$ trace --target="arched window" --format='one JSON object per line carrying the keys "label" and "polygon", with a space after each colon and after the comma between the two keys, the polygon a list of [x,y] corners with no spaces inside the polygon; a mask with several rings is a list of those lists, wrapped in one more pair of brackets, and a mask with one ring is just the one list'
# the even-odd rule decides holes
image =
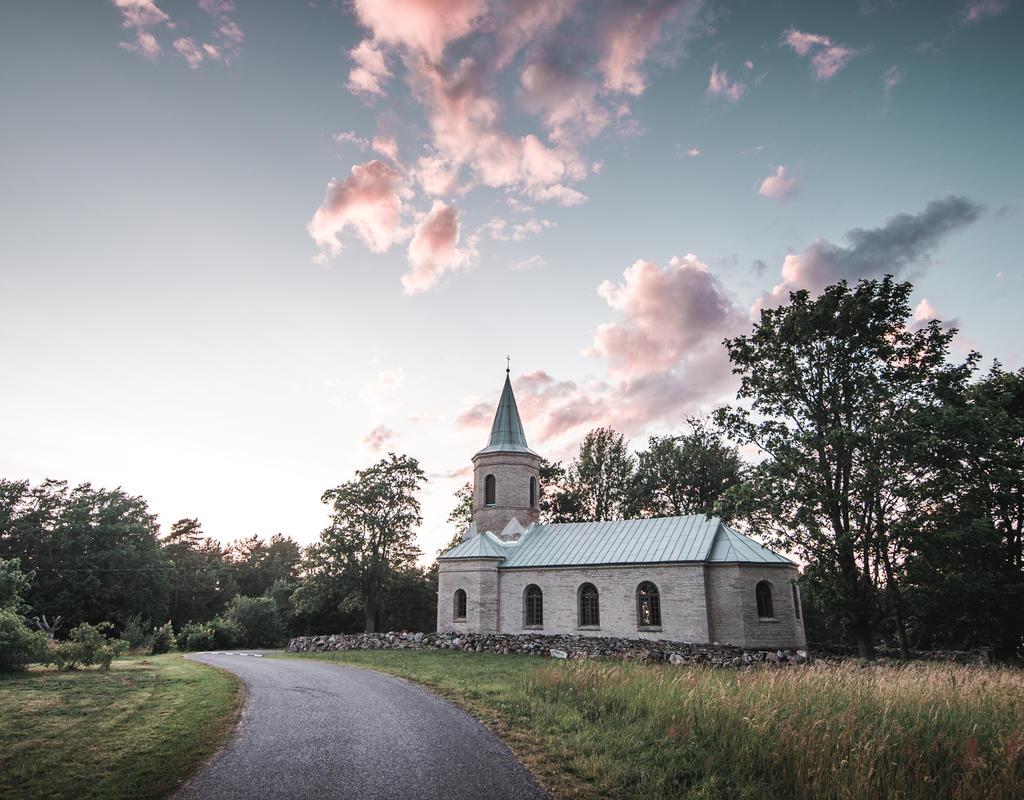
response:
{"label": "arched window", "polygon": [[599,594],[597,589],[593,584],[585,583],[580,586],[578,593],[579,621],[579,627],[594,627],[599,626],[600,622],[599,609]]}
{"label": "arched window", "polygon": [[757,612],[759,618],[774,618],[774,614],[772,590],[771,584],[766,581],[762,581],[757,584],[755,592],[756,596]]}
{"label": "arched window", "polygon": [[453,618],[457,620],[463,620],[466,618],[467,610],[467,595],[464,589],[459,589],[455,591],[454,600]]}
{"label": "arched window", "polygon": [[661,627],[660,595],[658,588],[651,582],[645,581],[638,586],[637,591],[638,627]]}
{"label": "arched window", "polygon": [[485,479],[485,505],[495,505],[496,501],[496,489],[495,476],[492,474],[488,474]]}
{"label": "arched window", "polygon": [[791,581],[791,586],[793,603],[795,618],[800,621],[801,618],[801,611],[799,594],[796,581]]}
{"label": "arched window", "polygon": [[543,625],[543,593],[539,587],[531,584],[526,589],[524,595],[524,625],[528,627],[538,627]]}
{"label": "arched window", "polygon": [[536,478],[531,476],[529,483],[529,499],[531,508],[535,508],[537,505],[537,483]]}

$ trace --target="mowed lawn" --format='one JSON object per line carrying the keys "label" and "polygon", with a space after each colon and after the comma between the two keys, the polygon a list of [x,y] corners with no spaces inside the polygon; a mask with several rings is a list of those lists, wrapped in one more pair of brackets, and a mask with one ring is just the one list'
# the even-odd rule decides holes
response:
{"label": "mowed lawn", "polygon": [[0,676],[0,798],[15,800],[49,800],[98,798],[164,798],[222,745],[230,733],[243,695],[234,676],[188,661],[176,654],[115,661],[108,673],[91,669],[65,673],[34,668],[26,673]]}
{"label": "mowed lawn", "polygon": [[801,669],[728,671],[689,667],[547,660],[525,656],[409,651],[350,652],[291,655],[387,671],[425,685],[454,700],[493,728],[557,798],[802,798],[1003,800],[1024,799],[1024,673],[1018,670],[921,664],[884,668],[818,666]]}

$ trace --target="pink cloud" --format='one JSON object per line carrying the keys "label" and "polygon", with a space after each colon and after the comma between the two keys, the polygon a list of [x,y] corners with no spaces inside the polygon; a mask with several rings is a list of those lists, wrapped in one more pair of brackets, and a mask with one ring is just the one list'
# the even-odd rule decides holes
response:
{"label": "pink cloud", "polygon": [[622,284],[605,280],[598,288],[598,293],[610,306],[626,318],[621,322],[602,324],[595,333],[593,343],[587,354],[608,357],[611,374],[622,377],[636,377],[670,369],[683,359],[711,342],[717,343],[725,333],[733,329],[741,317],[717,280],[696,256],[689,254],[683,258],[673,258],[665,270],[648,261],[638,260],[624,271]]}
{"label": "pink cloud", "polygon": [[768,176],[762,181],[757,193],[764,197],[777,200],[784,200],[793,197],[797,192],[797,180],[787,175],[785,167],[779,164],[774,174]]}
{"label": "pink cloud", "polygon": [[135,40],[131,42],[120,42],[119,47],[142,56],[155,62],[163,50],[149,29],[162,26],[175,27],[169,16],[151,0],[112,0],[122,15],[122,28],[135,31]]}
{"label": "pink cloud", "polygon": [[381,134],[377,134],[372,140],[371,145],[376,152],[388,158],[397,163],[400,162],[397,142],[394,136]]}
{"label": "pink cloud", "polygon": [[735,103],[742,97],[746,89],[746,85],[738,81],[730,84],[725,70],[720,70],[716,62],[712,69],[707,89],[707,94],[711,96],[725,96],[730,102]]}
{"label": "pink cloud", "polygon": [[376,0],[354,0],[354,9],[360,24],[372,31],[374,37],[379,41],[421,52],[434,62],[439,61],[448,43],[459,39],[471,32],[474,22],[485,12],[485,4],[480,0],[391,0],[387,3]]}
{"label": "pink cloud", "polygon": [[367,96],[378,96],[384,94],[383,86],[391,76],[384,54],[371,39],[364,39],[348,53],[354,64],[350,72],[346,86],[351,93]]}
{"label": "pink cloud", "polygon": [[677,0],[654,0],[645,4],[625,3],[605,16],[599,28],[600,32],[599,45],[603,51],[598,66],[603,78],[603,85],[606,90],[634,95],[641,95],[646,87],[646,78],[641,68],[649,53],[658,43],[662,35],[663,25],[682,9],[686,9],[688,17],[694,17],[703,4],[696,2],[684,3]]}
{"label": "pink cloud", "polygon": [[815,55],[811,60],[812,69],[816,79],[821,80],[829,79],[839,72],[852,58],[866,51],[852,48],[841,45],[835,45],[826,48]]}
{"label": "pink cloud", "polygon": [[812,72],[817,80],[826,80],[838,73],[853,57],[863,54],[866,50],[853,48],[835,42],[827,36],[802,32],[794,28],[789,28],[782,34],[782,44],[788,46],[800,56],[807,56],[813,51],[818,50],[811,59]]}
{"label": "pink cloud", "polygon": [[884,96],[888,99],[894,87],[904,80],[905,76],[905,71],[900,67],[895,65],[888,68],[882,75],[883,89]]}
{"label": "pink cloud", "polygon": [[464,250],[459,248],[459,228],[458,213],[455,208],[440,201],[435,201],[431,211],[416,225],[415,232],[408,249],[409,271],[401,278],[404,291],[408,294],[419,293],[433,288],[445,273],[467,267],[475,261],[476,255],[474,242],[470,242]]}
{"label": "pink cloud", "polygon": [[1009,0],[973,0],[962,9],[960,19],[962,25],[976,24],[987,18],[1001,15],[1009,9],[1010,4]]}
{"label": "pink cloud", "polygon": [[793,51],[799,55],[804,56],[808,55],[812,49],[821,46],[827,46],[831,44],[829,37],[821,35],[802,32],[794,28],[789,28],[783,34],[783,40]]}
{"label": "pink cloud", "polygon": [[206,56],[205,51],[190,37],[184,37],[174,40],[173,45],[174,49],[185,59],[189,67],[193,69],[198,68]]}
{"label": "pink cloud", "polygon": [[362,441],[363,445],[372,452],[378,452],[384,448],[388,442],[397,438],[398,434],[394,431],[384,425],[378,425],[366,435]]}
{"label": "pink cloud", "polygon": [[965,197],[951,195],[931,202],[918,214],[901,213],[886,219],[880,227],[869,229],[856,228],[845,233],[849,245],[838,245],[820,237],[801,252],[787,254],[781,268],[781,281],[769,292],[765,292],[751,307],[751,314],[757,314],[761,309],[784,302],[791,292],[804,288],[816,295],[829,285],[844,280],[852,282],[864,278],[877,278],[887,273],[899,276],[912,269],[927,266],[932,253],[949,233],[972,224],[981,216],[982,207]]}
{"label": "pink cloud", "polygon": [[458,414],[455,420],[455,426],[461,430],[483,428],[492,424],[494,413],[494,409],[491,404],[481,401],[475,403]]}
{"label": "pink cloud", "polygon": [[328,255],[337,255],[341,250],[341,235],[350,227],[372,252],[384,252],[393,244],[405,236],[401,223],[403,186],[401,174],[383,161],[372,160],[352,167],[352,174],[342,181],[333,178],[328,185],[324,201],[315,213],[308,226],[309,233],[322,250],[321,260]]}

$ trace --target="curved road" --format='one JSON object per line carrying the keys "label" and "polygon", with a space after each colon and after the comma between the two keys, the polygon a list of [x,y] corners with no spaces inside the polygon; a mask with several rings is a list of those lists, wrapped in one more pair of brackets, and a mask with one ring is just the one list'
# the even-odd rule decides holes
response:
{"label": "curved road", "polygon": [[207,653],[189,657],[233,672],[243,679],[248,694],[238,729],[224,751],[179,790],[174,800],[274,800],[351,798],[355,800],[475,800],[485,798],[516,800],[546,797],[528,771],[498,739],[476,720],[433,693],[402,680],[366,670],[308,660],[246,656],[234,653]]}

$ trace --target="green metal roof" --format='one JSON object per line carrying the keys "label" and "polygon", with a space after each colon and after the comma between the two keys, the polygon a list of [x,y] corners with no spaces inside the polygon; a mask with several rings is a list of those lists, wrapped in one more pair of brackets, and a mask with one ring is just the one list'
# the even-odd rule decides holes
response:
{"label": "green metal roof", "polygon": [[502,560],[500,568],[694,562],[775,564],[792,565],[790,560],[769,550],[753,540],[728,527],[716,517],[691,515],[678,517],[596,522],[535,525],[530,527],[518,541],[505,542],[486,532],[472,537],[441,556],[447,559],[499,556]]}
{"label": "green metal roof", "polygon": [[488,445],[477,454],[501,452],[520,452],[536,455],[528,446],[513,392],[508,371],[506,371],[506,379],[493,422]]}
{"label": "green metal roof", "polygon": [[506,553],[500,541],[491,532],[484,532],[465,540],[442,556],[446,558],[497,558],[502,559],[506,558]]}

